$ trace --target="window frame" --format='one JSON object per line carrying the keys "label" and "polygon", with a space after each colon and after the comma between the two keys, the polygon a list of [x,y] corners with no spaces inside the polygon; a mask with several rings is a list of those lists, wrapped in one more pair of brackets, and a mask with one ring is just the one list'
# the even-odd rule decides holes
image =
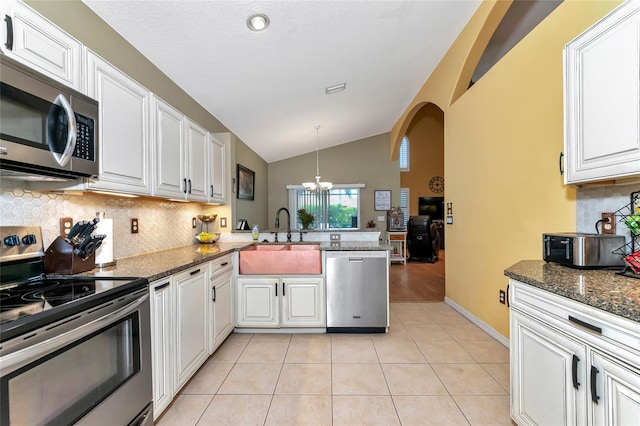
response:
{"label": "window frame", "polygon": [[[410,140],[406,134],[402,139],[401,145],[400,145],[398,157],[400,169],[401,172],[410,172]],[[403,158],[402,152],[403,150],[403,146],[406,146],[405,150],[406,152],[406,165],[407,166],[403,167],[403,162],[402,158]]]}
{"label": "window frame", "polygon": [[[323,218],[322,225],[319,229],[313,229],[318,231],[345,230],[359,230],[363,229],[361,221],[361,208],[362,188],[366,188],[364,184],[334,184],[331,190],[338,189],[353,189],[358,191],[357,204],[357,228],[332,228],[328,225],[328,218]],[[297,212],[298,208],[297,201],[297,191],[306,189],[301,185],[287,185],[286,187],[288,194],[288,208],[291,213],[291,220],[292,230],[300,231],[302,229],[298,227]],[[324,210],[324,214],[328,216],[328,204]]]}

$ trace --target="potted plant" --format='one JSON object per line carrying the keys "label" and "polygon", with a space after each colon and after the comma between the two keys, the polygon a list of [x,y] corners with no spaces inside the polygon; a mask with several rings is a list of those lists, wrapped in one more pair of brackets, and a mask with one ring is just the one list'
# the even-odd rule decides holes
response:
{"label": "potted plant", "polygon": [[302,208],[297,211],[297,215],[300,222],[301,222],[302,227],[303,231],[309,229],[309,225],[315,220],[315,216],[312,214],[306,211],[306,209]]}

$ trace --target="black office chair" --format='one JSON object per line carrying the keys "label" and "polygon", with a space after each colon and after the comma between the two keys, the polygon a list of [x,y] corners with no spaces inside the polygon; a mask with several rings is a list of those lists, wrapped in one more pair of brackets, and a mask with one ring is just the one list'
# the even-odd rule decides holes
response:
{"label": "black office chair", "polygon": [[428,215],[410,216],[407,226],[407,246],[409,253],[409,260],[413,261],[434,263],[438,261],[439,245],[439,234],[436,226]]}

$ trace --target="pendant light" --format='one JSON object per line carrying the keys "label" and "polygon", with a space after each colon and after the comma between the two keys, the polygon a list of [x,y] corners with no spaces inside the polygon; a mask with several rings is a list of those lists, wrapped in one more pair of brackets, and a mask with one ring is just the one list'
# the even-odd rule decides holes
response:
{"label": "pendant light", "polygon": [[320,126],[319,125],[315,127],[316,131],[317,146],[316,149],[316,171],[315,182],[306,182],[302,183],[303,187],[308,191],[323,192],[330,190],[333,186],[333,183],[329,182],[320,182],[321,177],[319,171],[319,130]]}

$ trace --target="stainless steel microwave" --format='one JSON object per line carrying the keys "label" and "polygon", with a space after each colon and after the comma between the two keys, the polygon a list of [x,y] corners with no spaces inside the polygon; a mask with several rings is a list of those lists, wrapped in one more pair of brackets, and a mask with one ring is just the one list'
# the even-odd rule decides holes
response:
{"label": "stainless steel microwave", "polygon": [[38,73],[4,55],[0,55],[0,93],[0,177],[19,177],[35,180],[63,180],[81,177],[95,177],[99,174],[98,151],[98,102],[64,85]]}

